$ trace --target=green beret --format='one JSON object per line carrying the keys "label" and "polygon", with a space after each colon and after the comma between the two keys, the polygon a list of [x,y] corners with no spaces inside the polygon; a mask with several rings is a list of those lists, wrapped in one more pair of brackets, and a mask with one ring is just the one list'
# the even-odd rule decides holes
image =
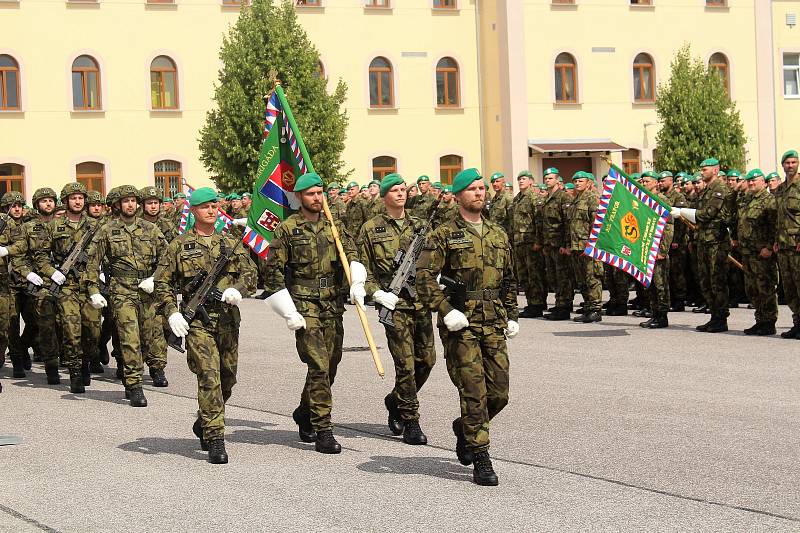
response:
{"label": "green beret", "polygon": [[380,181],[376,180],[372,180],[368,183],[368,187],[374,185],[376,185],[380,187],[381,183]]}
{"label": "green beret", "polygon": [[765,177],[766,181],[770,181],[774,179],[781,180],[780,175],[776,172],[771,172]]}
{"label": "green beret", "polygon": [[298,178],[293,190],[295,192],[300,192],[316,186],[322,187],[323,183],[319,175],[312,172],[304,174]]}
{"label": "green beret", "polygon": [[546,169],[543,174],[545,176],[549,174],[552,174],[559,175],[560,173],[558,169],[554,167],[550,167]]}
{"label": "green beret", "polygon": [[496,172],[492,174],[490,178],[490,182],[493,183],[497,180],[501,178],[504,178],[504,174],[500,172]]}
{"label": "green beret", "polygon": [[162,200],[163,203],[170,202],[170,203],[173,202],[173,199],[169,197],[163,197]]}
{"label": "green beret", "polygon": [[418,184],[421,182],[429,182],[430,180],[428,176],[426,175],[422,175],[417,178],[416,183]]}
{"label": "green beret", "polygon": [[455,176],[452,187],[452,191],[454,194],[458,194],[469,186],[472,182],[483,179],[479,172],[476,168],[470,168],[461,171]]}
{"label": "green beret", "polygon": [[547,185],[543,183],[542,184],[538,184],[538,189],[541,190],[547,190]]}
{"label": "green beret", "polygon": [[392,173],[385,176],[380,183],[380,197],[384,197],[387,193],[393,186],[403,184],[405,183],[403,179],[398,173]]}
{"label": "green beret", "polygon": [[443,185],[442,188],[442,192],[445,193],[452,193],[452,186],[450,185]]}
{"label": "green beret", "polygon": [[719,160],[715,158],[706,158],[700,165],[700,167],[718,166],[719,164]]}
{"label": "green beret", "polygon": [[558,181],[561,183],[563,183],[563,179],[559,174],[558,179]]}
{"label": "green beret", "polygon": [[182,193],[183,192],[179,192],[174,195],[174,199],[185,199],[187,198],[186,194]]}
{"label": "green beret", "polygon": [[745,175],[744,179],[749,181],[750,180],[760,177],[764,177],[763,173],[760,169],[756,168],[751,170]]}
{"label": "green beret", "polygon": [[440,190],[442,189],[442,185],[441,182],[436,182],[432,185],[434,189]]}
{"label": "green beret", "polygon": [[348,183],[347,188],[348,189],[350,189],[354,187],[358,187],[358,183],[354,182],[356,181],[352,181]]}
{"label": "green beret", "polygon": [[326,190],[329,191],[333,189],[337,189],[338,190],[340,189],[340,185],[337,183],[332,183],[327,186]]}
{"label": "green beret", "polygon": [[251,197],[251,193],[247,192],[243,192],[245,193],[242,193],[242,199],[249,198]]}
{"label": "green beret", "polygon": [[645,178],[649,178],[654,180],[658,180],[658,176],[652,171],[645,171],[645,172],[641,174],[640,179]]}
{"label": "green beret", "polygon": [[718,176],[727,177],[727,175],[725,171],[720,171],[718,174]]}
{"label": "green beret", "polygon": [[232,193],[228,195],[227,199],[230,200],[240,200],[242,199],[240,195],[236,193]]}
{"label": "green beret", "polygon": [[800,158],[797,151],[792,149],[787,151],[782,155],[781,160],[781,164],[783,164],[787,158]]}
{"label": "green beret", "polygon": [[667,177],[674,177],[671,171],[662,171],[658,176],[658,178],[659,180]]}
{"label": "green beret", "polygon": [[191,206],[197,206],[208,202],[217,201],[218,196],[216,192],[212,189],[208,187],[204,187],[194,190],[190,197],[189,202]]}
{"label": "green beret", "polygon": [[524,170],[518,173],[517,179],[524,177],[532,178],[533,177],[530,171],[528,170]]}
{"label": "green beret", "polygon": [[675,177],[680,179],[681,178],[685,178],[687,174],[686,173],[681,171],[676,174],[675,173]]}
{"label": "green beret", "polygon": [[565,189],[570,190],[574,189],[575,187],[574,183],[568,183],[565,185]]}
{"label": "green beret", "polygon": [[577,179],[586,179],[595,182],[595,178],[593,174],[588,172],[583,171],[579,171],[574,174],[572,179],[573,181]]}
{"label": "green beret", "polygon": [[639,173],[632,173],[630,177],[633,180],[638,182],[640,180],[641,176],[641,174]]}
{"label": "green beret", "polygon": [[727,173],[727,177],[731,178],[732,177],[740,178],[741,176],[739,172],[735,170],[729,170]]}
{"label": "green beret", "polygon": [[367,185],[363,185],[360,187],[360,191],[365,191],[369,188],[368,187]]}

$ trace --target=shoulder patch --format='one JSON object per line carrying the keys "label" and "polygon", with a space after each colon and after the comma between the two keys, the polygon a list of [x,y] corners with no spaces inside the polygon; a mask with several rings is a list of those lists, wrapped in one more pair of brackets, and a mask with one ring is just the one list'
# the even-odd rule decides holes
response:
{"label": "shoulder patch", "polygon": [[112,230],[112,235],[119,235],[121,234],[121,230]]}
{"label": "shoulder patch", "polygon": [[463,231],[455,231],[450,233],[450,238],[453,239],[460,239],[464,238],[465,235]]}
{"label": "shoulder patch", "polygon": [[184,250],[191,250],[195,249],[195,243],[193,242],[188,243],[184,244]]}
{"label": "shoulder patch", "polygon": [[374,228],[374,232],[377,233],[385,233],[386,231],[386,227],[384,226],[378,226]]}
{"label": "shoulder patch", "polygon": [[302,231],[299,227],[294,227],[296,228],[292,228],[291,234],[294,235],[302,235],[303,232]]}

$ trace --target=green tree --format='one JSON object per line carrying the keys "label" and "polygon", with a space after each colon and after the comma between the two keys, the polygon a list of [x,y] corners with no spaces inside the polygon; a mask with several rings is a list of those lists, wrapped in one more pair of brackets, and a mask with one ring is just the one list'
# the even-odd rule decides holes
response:
{"label": "green tree", "polygon": [[657,136],[657,148],[655,168],[660,170],[695,171],[704,158],[714,157],[720,160],[722,167],[745,170],[745,150],[746,136],[735,102],[731,101],[719,74],[691,54],[689,45],[685,44],[677,53],[671,64],[671,74],[668,82],[659,86],[656,108],[661,128]]}
{"label": "green tree", "polygon": [[219,55],[223,65],[219,72],[214,97],[216,108],[208,112],[199,139],[201,160],[221,191],[251,190],[256,175],[259,151],[261,146],[265,108],[264,96],[270,93],[275,78],[281,80],[316,171],[328,182],[345,178],[351,171],[345,172],[341,155],[344,148],[348,118],[342,107],[346,97],[346,84],[340,80],[331,95],[326,90],[326,80],[320,76],[319,53],[298,22],[292,1],[286,0],[274,5],[272,0],[254,0],[251,7],[243,9],[236,23],[224,39]]}

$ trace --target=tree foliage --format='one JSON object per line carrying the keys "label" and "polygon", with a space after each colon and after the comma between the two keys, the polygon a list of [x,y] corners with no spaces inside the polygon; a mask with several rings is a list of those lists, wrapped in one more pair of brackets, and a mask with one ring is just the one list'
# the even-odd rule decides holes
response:
{"label": "tree foliage", "polygon": [[687,43],[677,53],[671,64],[671,74],[668,82],[659,86],[656,108],[661,128],[657,136],[657,148],[655,168],[660,170],[695,171],[704,159],[714,157],[720,160],[722,167],[744,170],[746,137],[739,113],[734,102],[730,99],[720,76],[715,70],[706,66],[699,58],[693,57]]}
{"label": "tree foliage", "polygon": [[272,0],[254,0],[251,7],[243,9],[237,21],[223,41],[219,56],[222,63],[213,97],[217,107],[208,112],[199,139],[202,162],[221,191],[250,190],[256,175],[259,151],[261,146],[265,108],[264,96],[269,94],[273,87],[274,76],[281,81],[316,171],[328,182],[347,177],[341,155],[344,148],[348,118],[342,107],[346,97],[346,84],[340,80],[331,95],[326,90],[326,80],[320,76],[319,54],[299,23],[292,2],[285,0],[275,5]]}

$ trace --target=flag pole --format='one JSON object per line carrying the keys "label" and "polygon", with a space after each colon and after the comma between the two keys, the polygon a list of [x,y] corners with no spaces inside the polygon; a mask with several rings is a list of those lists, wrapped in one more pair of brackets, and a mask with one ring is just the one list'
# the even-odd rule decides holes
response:
{"label": "flag pole", "polygon": [[[276,80],[275,88],[290,125],[294,133],[301,153],[309,172],[314,172],[314,168],[303,141],[290,108],[287,103],[280,82]],[[377,371],[381,378],[385,379],[385,372],[367,320],[365,309],[356,302],[355,306]],[[351,284],[351,274],[348,261],[342,245],[340,236],[327,202],[326,195],[322,194],[324,214],[330,223],[336,247],[348,284]]]}

